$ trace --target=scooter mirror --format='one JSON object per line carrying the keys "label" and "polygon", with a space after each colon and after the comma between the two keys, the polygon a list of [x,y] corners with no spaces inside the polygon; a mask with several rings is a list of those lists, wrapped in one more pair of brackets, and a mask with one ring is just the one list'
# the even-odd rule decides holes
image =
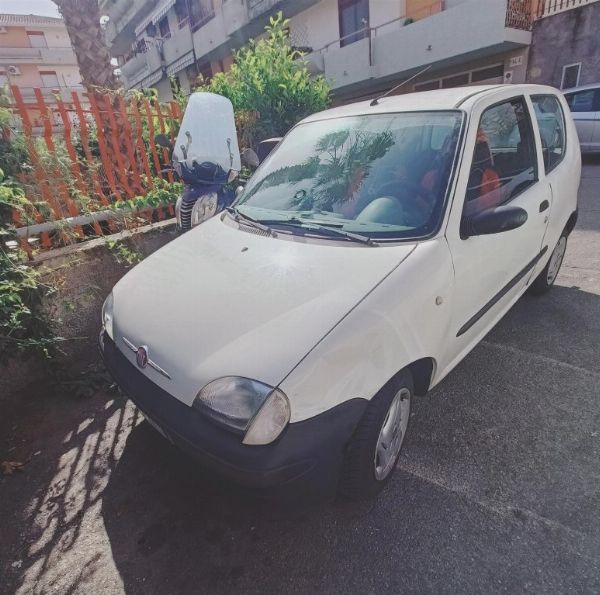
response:
{"label": "scooter mirror", "polygon": [[242,150],[240,155],[242,164],[250,168],[254,169],[258,167],[260,163],[259,157],[253,149],[249,148],[246,148]]}
{"label": "scooter mirror", "polygon": [[155,135],[154,140],[155,144],[168,149],[172,149],[172,144],[169,138],[164,134],[159,134]]}
{"label": "scooter mirror", "polygon": [[235,189],[235,193],[236,197],[240,195],[243,191],[244,190],[244,186],[240,185]]}

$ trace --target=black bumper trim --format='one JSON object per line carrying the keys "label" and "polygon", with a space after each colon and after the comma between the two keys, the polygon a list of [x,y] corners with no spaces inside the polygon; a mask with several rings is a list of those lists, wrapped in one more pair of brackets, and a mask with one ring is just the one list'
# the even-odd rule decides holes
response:
{"label": "black bumper trim", "polygon": [[150,380],[123,355],[108,336],[104,333],[101,351],[107,368],[123,390],[142,412],[153,421],[176,446],[190,454],[204,466],[244,486],[256,488],[277,488],[291,484],[296,492],[301,482],[310,492],[321,493],[335,488],[343,457],[344,449],[364,411],[367,401],[360,399],[352,399],[310,419],[290,424],[273,444],[262,446],[242,445],[241,437],[217,426],[199,412],[181,402]]}

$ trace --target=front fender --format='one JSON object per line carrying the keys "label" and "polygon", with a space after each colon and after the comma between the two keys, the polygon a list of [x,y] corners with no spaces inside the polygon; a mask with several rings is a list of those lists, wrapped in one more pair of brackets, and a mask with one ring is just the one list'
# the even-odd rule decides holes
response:
{"label": "front fender", "polygon": [[419,244],[411,256],[407,259],[332,329],[296,366],[279,385],[290,400],[292,411],[291,421],[296,422],[315,416],[349,399],[358,398],[369,400],[400,370],[422,358],[442,359],[450,320],[454,283],[453,267],[447,244],[443,237]]}

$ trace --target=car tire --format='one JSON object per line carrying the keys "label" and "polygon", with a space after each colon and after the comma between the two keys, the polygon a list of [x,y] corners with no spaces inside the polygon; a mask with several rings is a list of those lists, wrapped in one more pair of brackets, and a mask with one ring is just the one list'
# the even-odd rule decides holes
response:
{"label": "car tire", "polygon": [[339,486],[339,494],[348,500],[363,500],[376,496],[390,480],[397,464],[409,423],[412,397],[414,393],[413,379],[409,370],[405,370],[385,386],[369,403],[346,449]]}
{"label": "car tire", "polygon": [[557,243],[547,264],[538,276],[533,282],[530,287],[530,292],[534,295],[542,295],[548,292],[554,284],[560,270],[563,261],[567,246],[567,234],[562,234]]}

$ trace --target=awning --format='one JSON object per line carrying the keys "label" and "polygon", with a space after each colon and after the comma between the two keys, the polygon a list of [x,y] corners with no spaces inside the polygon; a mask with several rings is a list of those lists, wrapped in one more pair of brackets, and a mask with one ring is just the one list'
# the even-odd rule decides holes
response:
{"label": "awning", "polygon": [[146,77],[148,76],[150,71],[147,67],[145,67],[133,76],[129,78],[127,78],[127,80],[130,86],[138,86],[140,82],[141,81]]}
{"label": "awning", "polygon": [[194,62],[194,56],[191,52],[186,55],[178,59],[167,67],[166,71],[168,76],[176,73],[180,71]]}
{"label": "awning", "polygon": [[147,77],[140,82],[140,88],[147,88],[151,86],[161,80],[163,76],[162,70],[159,70]]}
{"label": "awning", "polygon": [[149,24],[151,23],[155,24],[163,18],[171,7],[174,5],[176,0],[163,0],[154,11],[153,11],[147,16],[137,25],[135,29],[135,33],[136,37],[141,35]]}

